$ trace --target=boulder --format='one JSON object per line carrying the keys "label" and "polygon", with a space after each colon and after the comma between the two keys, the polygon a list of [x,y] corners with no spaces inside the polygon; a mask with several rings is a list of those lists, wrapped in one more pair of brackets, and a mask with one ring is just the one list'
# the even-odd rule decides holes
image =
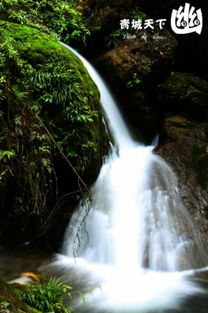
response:
{"label": "boulder", "polygon": [[150,30],[143,30],[135,32],[132,36],[126,37],[125,31],[121,38],[121,42],[117,47],[106,52],[96,60],[96,65],[101,69],[103,73],[113,85],[123,85],[128,88],[138,87],[141,83],[145,84],[145,82],[160,81],[170,70],[172,66],[174,58],[174,55],[177,44],[175,40],[168,31],[163,29],[153,32]]}
{"label": "boulder", "polygon": [[163,81],[158,87],[158,95],[160,106],[164,112],[179,112],[186,113],[190,116],[196,119],[204,121],[208,121],[208,82],[190,73],[186,73],[172,72],[170,76]]}

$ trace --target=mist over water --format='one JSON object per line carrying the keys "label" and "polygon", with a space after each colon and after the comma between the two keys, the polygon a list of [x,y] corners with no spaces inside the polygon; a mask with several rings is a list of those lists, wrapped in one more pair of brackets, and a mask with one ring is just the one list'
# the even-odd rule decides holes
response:
{"label": "mist over water", "polygon": [[203,293],[203,289],[186,278],[194,273],[194,269],[206,266],[207,262],[207,254],[201,235],[181,200],[176,176],[166,162],[152,152],[154,146],[145,146],[136,142],[132,139],[112,97],[105,84],[93,67],[75,51],[68,46],[64,45],[78,56],[99,88],[101,96],[101,103],[109,129],[114,139],[114,144],[102,167],[98,178],[91,190],[91,199],[84,199],[74,214],[66,231],[63,247],[63,253],[52,263],[51,268],[59,268],[62,278],[70,277],[79,283],[95,287],[92,293],[86,294],[86,305],[80,301],[76,304],[78,312],[137,312],[170,312],[162,310],[178,310],[184,298],[193,294]]}

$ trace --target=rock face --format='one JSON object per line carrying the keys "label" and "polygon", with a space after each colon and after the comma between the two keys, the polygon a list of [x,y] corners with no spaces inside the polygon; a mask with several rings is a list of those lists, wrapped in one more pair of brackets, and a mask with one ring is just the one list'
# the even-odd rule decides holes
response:
{"label": "rock face", "polygon": [[208,83],[193,74],[174,72],[158,86],[158,95],[160,110],[164,114],[174,111],[175,115],[170,115],[163,120],[161,139],[162,144],[157,149],[157,153],[167,160],[167,161],[174,169],[177,174],[182,197],[185,205],[191,213],[196,221],[200,224],[200,229],[208,235],[208,182],[207,178],[208,170],[208,90]]}
{"label": "rock face", "polygon": [[165,118],[163,126],[163,135],[166,141],[156,149],[156,152],[165,159],[174,169],[178,177],[182,198],[185,205],[199,224],[201,229],[208,234],[208,184],[207,180],[208,168],[208,133],[207,131],[208,123],[197,122],[187,117],[179,115],[175,115]]}
{"label": "rock face", "polygon": [[171,75],[158,86],[158,96],[160,104],[162,107],[164,112],[185,112],[190,116],[196,119],[204,121],[208,121],[208,82],[207,82],[192,74],[188,73],[184,73],[172,72]]}

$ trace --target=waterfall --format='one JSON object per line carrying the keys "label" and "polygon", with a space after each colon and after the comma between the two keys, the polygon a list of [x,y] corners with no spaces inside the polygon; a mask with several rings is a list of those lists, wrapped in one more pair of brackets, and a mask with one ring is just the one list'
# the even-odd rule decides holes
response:
{"label": "waterfall", "polygon": [[[98,275],[102,291],[99,295],[95,294],[86,312],[96,306],[96,312],[129,312],[133,311],[140,312],[138,306],[143,308],[141,312],[149,312],[149,301],[155,303],[154,309],[158,306],[175,308],[177,300],[181,294],[185,295],[199,292],[199,288],[183,279],[183,271],[206,266],[207,256],[200,234],[190,215],[184,206],[180,197],[176,175],[165,161],[152,152],[154,146],[145,146],[135,142],[132,138],[107,87],[99,75],[89,63],[73,49],[64,44],[67,49],[72,51],[83,63],[100,91],[102,107],[115,144],[104,162],[97,180],[91,190],[91,197],[82,201],[73,216],[66,231],[62,255],[52,265],[62,267],[65,277],[71,265],[73,274],[77,268],[79,279],[85,269],[93,275]],[[79,312],[85,312],[84,308],[80,305]]]}
{"label": "waterfall", "polygon": [[131,137],[113,98],[104,82],[93,66],[76,51],[68,46],[63,45],[74,53],[82,62],[99,89],[101,98],[101,104],[108,122],[109,127],[119,150],[117,154],[114,148],[103,165],[99,176],[92,190],[92,203],[86,200],[75,213],[71,221],[65,237],[64,252],[70,256],[82,257],[90,262],[105,264],[112,264],[126,267],[125,271],[130,267],[146,267],[155,270],[173,271],[190,268],[195,268],[206,264],[207,256],[202,246],[200,235],[180,198],[176,176],[166,162],[152,152],[153,146],[143,146],[139,143],[135,143]]}
{"label": "waterfall", "polygon": [[67,45],[62,43],[62,45],[74,53],[82,62],[85,67],[88,71],[91,77],[98,87],[100,92],[100,99],[101,105],[104,111],[108,126],[114,139],[116,144],[121,148],[125,145],[134,145],[134,143],[125,124],[117,107],[114,99],[103,80],[91,64],[75,50]]}

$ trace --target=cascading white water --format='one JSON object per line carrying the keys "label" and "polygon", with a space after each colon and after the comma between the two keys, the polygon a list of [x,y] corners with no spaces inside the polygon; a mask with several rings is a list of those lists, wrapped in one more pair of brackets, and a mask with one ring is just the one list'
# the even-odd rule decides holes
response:
{"label": "cascading white water", "polygon": [[[138,307],[149,301],[156,301],[159,306],[175,303],[175,297],[179,297],[179,293],[189,294],[199,291],[197,287],[183,280],[183,275],[177,271],[205,266],[207,261],[207,254],[202,243],[200,234],[182,203],[177,186],[177,178],[166,162],[152,152],[153,146],[146,147],[133,141],[112,97],[103,81],[91,65],[73,49],[64,45],[80,58],[83,63],[100,90],[102,106],[106,116],[109,128],[112,133],[116,146],[105,160],[97,180],[91,191],[91,200],[87,199],[82,202],[74,214],[71,220],[65,235],[63,253],[66,257],[59,257],[54,264],[63,267],[75,263],[73,270],[80,265],[92,273],[99,273],[103,281],[102,290],[105,300],[96,294],[92,301],[96,307],[96,313],[104,308],[112,312],[115,305],[117,310],[126,312],[135,311],[140,312]],[[146,272],[155,274],[149,276]],[[153,282],[154,278],[158,282]]]}
{"label": "cascading white water", "polygon": [[100,94],[100,98],[101,104],[104,110],[106,119],[108,122],[108,126],[114,139],[116,144],[121,147],[127,145],[134,145],[134,143],[122,118],[116,105],[112,95],[106,86],[103,80],[91,64],[75,50],[67,45],[62,43],[62,45],[73,52],[82,62],[85,67],[88,71],[91,77],[96,84],[99,88]]}
{"label": "cascading white water", "polygon": [[109,126],[118,148],[118,155],[114,149],[105,162],[96,183],[92,189],[92,202],[88,204],[88,200],[81,205],[70,222],[69,229],[65,237],[65,253],[70,256],[81,256],[90,262],[123,266],[128,267],[146,267],[156,270],[172,271],[202,266],[206,264],[206,255],[200,241],[200,236],[187,211],[181,201],[177,185],[177,178],[164,160],[152,153],[153,146],[146,147],[133,141],[123,120],[118,110],[115,102],[104,82],[100,76],[89,62],[81,56],[73,49],[65,45],[69,49],[78,56],[99,88],[102,106],[108,121]]}

